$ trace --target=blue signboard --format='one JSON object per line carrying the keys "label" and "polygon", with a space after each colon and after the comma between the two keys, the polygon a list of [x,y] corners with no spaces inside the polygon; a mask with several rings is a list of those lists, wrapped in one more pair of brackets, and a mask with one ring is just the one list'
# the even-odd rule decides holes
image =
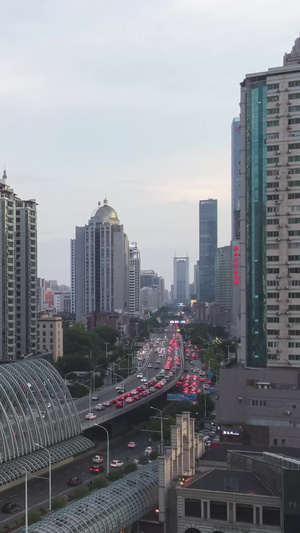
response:
{"label": "blue signboard", "polygon": [[196,401],[197,399],[197,394],[179,393],[168,393],[167,396],[167,400],[176,401]]}

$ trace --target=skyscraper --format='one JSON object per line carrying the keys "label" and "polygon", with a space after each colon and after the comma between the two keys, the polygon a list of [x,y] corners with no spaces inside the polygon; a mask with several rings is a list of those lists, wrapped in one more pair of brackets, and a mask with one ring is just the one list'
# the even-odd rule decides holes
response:
{"label": "skyscraper", "polygon": [[177,304],[181,303],[188,304],[190,300],[189,291],[189,257],[175,257],[173,260],[173,299]]}
{"label": "skyscraper", "polygon": [[140,252],[137,243],[130,243],[129,248],[129,312],[131,317],[139,316],[141,308],[140,301],[140,292],[141,288],[140,277]]}
{"label": "skyscraper", "polygon": [[300,179],[300,144],[297,140],[300,136],[300,38],[298,38],[290,54],[285,54],[283,66],[269,69],[268,71],[247,75],[241,85],[241,281],[242,285],[241,300],[241,332],[242,354],[247,365],[256,367],[275,366],[300,366],[299,348],[300,344]]}
{"label": "skyscraper", "polygon": [[199,294],[198,296],[201,301],[211,302],[215,301],[215,265],[217,246],[217,200],[213,199],[199,201],[199,253],[200,257],[199,262]]}
{"label": "skyscraper", "polygon": [[234,118],[231,125],[231,211],[232,209],[231,218],[232,227],[231,234],[231,240],[236,240],[240,239],[240,118]]}
{"label": "skyscraper", "polygon": [[[71,284],[71,295],[75,294],[75,312],[77,321],[84,321],[86,316],[93,311],[107,312],[128,310],[129,302],[129,289],[128,285],[129,273],[129,246],[128,239],[114,209],[110,206],[105,198],[103,205],[99,204],[89,220],[88,224],[83,227],[76,227],[76,239],[71,241]],[[71,304],[74,306],[74,296]]]}
{"label": "skyscraper", "polygon": [[36,289],[37,267],[37,240],[36,217],[36,200],[28,200],[24,201],[18,198],[12,189],[6,183],[7,176],[5,170],[0,183],[0,235],[1,241],[0,282],[0,296],[1,300],[0,313],[1,334],[0,351],[0,360],[8,360],[18,358],[23,355],[36,354],[37,350],[37,310]]}
{"label": "skyscraper", "polygon": [[231,293],[232,271],[232,267],[231,246],[225,246],[223,247],[217,248],[216,259],[216,278],[215,297],[215,301],[221,305],[224,309],[231,310]]}

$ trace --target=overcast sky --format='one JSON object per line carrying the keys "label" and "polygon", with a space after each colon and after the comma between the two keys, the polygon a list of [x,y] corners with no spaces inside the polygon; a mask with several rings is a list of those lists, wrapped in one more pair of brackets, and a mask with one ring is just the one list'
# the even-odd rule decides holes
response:
{"label": "overcast sky", "polygon": [[251,0],[84,0],[0,0],[0,149],[7,171],[9,184],[21,198],[35,198],[38,203],[39,276],[69,284],[69,241],[74,235],[75,225],[85,225],[96,205],[106,197],[116,210],[130,240],[139,242],[143,269],[153,269],[165,277],[168,288],[172,279],[172,260],[175,249],[178,256],[189,254],[192,266],[198,258],[198,201],[212,197],[218,199],[219,232],[217,245],[224,246],[230,243],[230,126],[233,117],[239,115],[239,85],[245,74],[281,65],[283,53],[290,50],[300,30],[300,5],[298,0]]}

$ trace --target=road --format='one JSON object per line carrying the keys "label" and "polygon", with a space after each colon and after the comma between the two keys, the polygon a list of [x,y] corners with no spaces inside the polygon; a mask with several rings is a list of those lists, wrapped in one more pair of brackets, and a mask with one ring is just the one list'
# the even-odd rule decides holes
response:
{"label": "road", "polygon": [[[105,474],[100,475],[90,474],[89,469],[92,464],[92,458],[96,453],[100,453],[104,458],[103,466],[106,466],[106,446],[102,443],[98,443],[93,451],[86,454],[82,457],[77,458],[71,463],[52,471],[52,494],[53,498],[58,495],[68,494],[75,491],[77,487],[67,487],[67,480],[71,477],[77,476],[81,478],[84,486],[91,480],[104,476]],[[111,442],[110,451],[110,460],[117,459],[121,460],[126,464],[143,455],[145,449],[149,444],[149,434],[136,429],[124,436],[118,437]],[[44,509],[48,509],[48,481],[46,472],[45,478],[34,477],[29,479],[28,484],[28,507],[29,511]],[[0,512],[0,526],[10,523],[14,523],[24,515],[25,502],[24,489],[24,483],[0,493],[0,509],[7,502],[15,502],[20,504],[20,512],[9,515]],[[127,448],[127,442],[132,441],[137,442],[137,447],[133,449]]]}

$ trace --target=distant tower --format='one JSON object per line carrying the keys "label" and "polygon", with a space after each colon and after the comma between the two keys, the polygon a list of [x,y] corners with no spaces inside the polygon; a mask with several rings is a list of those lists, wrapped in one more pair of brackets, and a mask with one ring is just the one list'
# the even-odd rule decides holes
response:
{"label": "distant tower", "polygon": [[189,304],[190,300],[189,289],[189,257],[174,257],[173,262],[173,299],[177,304],[181,303],[185,304]]}
{"label": "distant tower", "polygon": [[202,301],[211,302],[215,302],[215,266],[217,246],[217,199],[209,199],[199,201],[199,250],[200,254],[199,265],[199,299]]}
{"label": "distant tower", "polygon": [[140,272],[140,252],[137,243],[130,243],[129,248],[129,312],[131,317],[136,317],[140,316],[141,307],[140,304],[141,277]]}
{"label": "distant tower", "polygon": [[99,204],[85,227],[76,227],[75,243],[71,239],[71,255],[72,259],[71,272],[71,295],[75,294],[72,305],[75,305],[76,321],[85,321],[85,316],[94,311],[105,312],[128,310],[129,290],[128,286],[129,248],[128,239],[114,209],[108,205],[108,199],[104,199],[103,205]]}

